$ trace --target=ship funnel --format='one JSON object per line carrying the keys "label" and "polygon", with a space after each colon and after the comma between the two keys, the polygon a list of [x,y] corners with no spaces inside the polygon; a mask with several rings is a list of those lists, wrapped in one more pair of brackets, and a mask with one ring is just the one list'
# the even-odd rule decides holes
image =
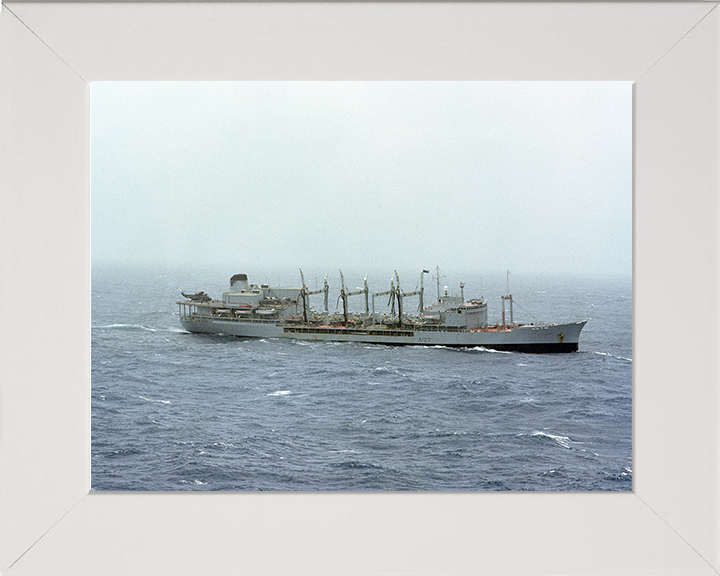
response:
{"label": "ship funnel", "polygon": [[247,276],[246,274],[236,274],[231,277],[230,282],[231,290],[238,292],[245,290],[246,292],[249,288]]}

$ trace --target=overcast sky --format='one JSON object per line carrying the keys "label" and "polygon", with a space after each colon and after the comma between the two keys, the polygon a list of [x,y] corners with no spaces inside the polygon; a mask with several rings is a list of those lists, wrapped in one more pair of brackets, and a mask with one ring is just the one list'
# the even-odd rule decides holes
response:
{"label": "overcast sky", "polygon": [[92,87],[92,262],[103,262],[226,266],[229,275],[247,269],[305,268],[318,270],[439,267],[460,271],[536,273],[630,277],[632,246],[632,85],[628,82],[247,82],[197,83],[93,82]]}

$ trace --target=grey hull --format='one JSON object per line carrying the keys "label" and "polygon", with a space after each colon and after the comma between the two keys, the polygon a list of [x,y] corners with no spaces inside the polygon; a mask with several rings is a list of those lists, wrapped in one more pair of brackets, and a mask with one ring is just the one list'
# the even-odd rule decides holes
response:
{"label": "grey hull", "polygon": [[586,322],[544,325],[530,325],[503,329],[471,330],[423,329],[411,327],[401,329],[324,327],[280,323],[276,321],[247,321],[231,319],[204,319],[182,318],[181,323],[188,332],[223,334],[246,338],[284,338],[313,341],[355,342],[390,345],[417,345],[463,347],[480,347],[497,350],[545,353],[572,352],[577,350],[580,333]]}

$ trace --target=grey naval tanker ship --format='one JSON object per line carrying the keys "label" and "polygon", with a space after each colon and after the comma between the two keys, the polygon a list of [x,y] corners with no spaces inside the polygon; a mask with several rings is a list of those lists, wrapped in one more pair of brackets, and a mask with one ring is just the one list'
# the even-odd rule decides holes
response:
{"label": "grey naval tanker ship", "polygon": [[[188,332],[222,334],[246,338],[285,338],[302,340],[356,342],[391,345],[419,345],[461,347],[481,347],[494,350],[539,353],[573,352],[578,350],[579,336],[586,321],[557,324],[534,323],[526,324],[513,322],[513,298],[509,293],[501,296],[502,308],[501,322],[488,324],[487,303],[483,298],[464,300],[464,284],[460,284],[461,296],[440,293],[440,273],[437,269],[437,300],[425,307],[423,277],[430,271],[422,270],[418,289],[406,293],[401,290],[397,271],[392,277],[389,289],[378,292],[370,292],[366,276],[363,289],[347,290],[341,271],[341,285],[337,306],[342,302],[342,312],[330,313],[328,309],[329,289],[326,275],[322,289],[309,290],[301,273],[301,287],[286,287],[250,284],[246,274],[234,274],[230,280],[230,289],[222,294],[222,300],[211,299],[205,292],[181,293],[186,299],[178,302],[181,324]],[[364,312],[349,312],[348,299],[353,296],[364,296]],[[319,312],[311,308],[308,297],[315,294],[324,294],[324,310]],[[418,297],[418,314],[404,314],[405,298]],[[389,313],[376,314],[375,298],[380,296],[384,311],[390,306]]]}

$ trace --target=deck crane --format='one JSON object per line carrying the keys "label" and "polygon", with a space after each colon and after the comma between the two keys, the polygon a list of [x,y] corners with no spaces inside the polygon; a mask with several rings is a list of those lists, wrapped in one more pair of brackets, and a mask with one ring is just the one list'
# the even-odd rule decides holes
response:
{"label": "deck crane", "polygon": [[340,294],[338,298],[338,304],[341,299],[343,303],[343,312],[345,325],[348,326],[348,315],[347,300],[349,296],[365,294],[365,309],[366,317],[369,313],[369,289],[367,281],[367,273],[364,279],[364,288],[357,288],[356,290],[352,291],[346,289],[344,280],[344,276],[341,270],[339,270],[341,279],[341,287]]}
{"label": "deck crane", "polygon": [[373,326],[376,322],[375,303],[375,297],[380,296],[389,295],[390,297],[387,305],[393,304],[393,308],[392,312],[394,315],[394,297],[396,293],[396,290],[393,277],[391,277],[390,289],[385,291],[378,292],[372,293],[372,316]]}
{"label": "deck crane", "polygon": [[372,313],[374,325],[376,319],[374,301],[375,296],[389,295],[388,305],[392,305],[391,313],[394,317],[395,309],[395,303],[397,300],[398,312],[398,326],[402,327],[403,322],[402,317],[403,298],[419,295],[419,308],[422,312],[424,305],[424,291],[423,278],[424,274],[430,272],[423,270],[420,279],[420,289],[410,292],[402,292],[400,285],[399,273],[395,269],[394,275],[391,279],[391,286],[389,290],[375,293],[373,293],[373,311]]}
{"label": "deck crane", "polygon": [[324,287],[321,289],[310,291],[305,284],[304,275],[300,268],[302,287],[299,294],[299,299],[301,299],[303,304],[303,319],[306,324],[308,323],[308,311],[309,307],[308,296],[317,294],[324,293],[324,305],[325,313],[328,314],[328,303],[329,287],[327,281],[327,273],[324,279]]}
{"label": "deck crane", "polygon": [[397,271],[395,271],[395,277],[397,280],[397,296],[400,309],[402,306],[401,302],[403,298],[408,297],[415,296],[415,295],[419,296],[419,307],[418,309],[421,313],[424,308],[424,274],[429,273],[429,270],[422,270],[420,277],[420,289],[410,292],[402,292],[400,289],[400,284],[399,277]]}

